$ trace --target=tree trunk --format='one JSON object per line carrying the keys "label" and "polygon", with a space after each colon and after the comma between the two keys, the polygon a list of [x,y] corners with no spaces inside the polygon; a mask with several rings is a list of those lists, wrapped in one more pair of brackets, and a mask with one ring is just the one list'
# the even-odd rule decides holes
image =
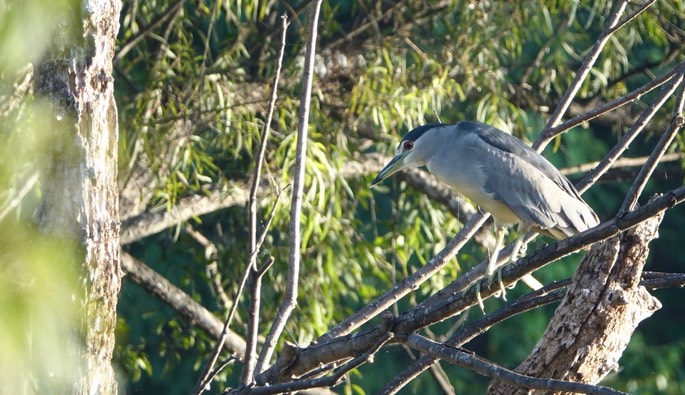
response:
{"label": "tree trunk", "polygon": [[61,31],[56,34],[52,47],[35,69],[35,91],[39,100],[44,100],[54,116],[51,134],[52,143],[41,178],[42,194],[43,198],[38,218],[41,229],[46,233],[74,239],[82,246],[82,259],[78,269],[83,291],[75,301],[80,312],[81,322],[77,323],[76,332],[82,337],[68,344],[69,352],[78,354],[82,363],[72,392],[76,394],[116,394],[117,387],[111,362],[114,345],[114,332],[116,321],[116,304],[121,278],[119,259],[119,222],[117,172],[117,150],[118,138],[117,111],[113,93],[112,65],[121,4],[119,0],[83,0],[80,5],[77,1],[64,15]]}
{"label": "tree trunk", "polygon": [[[626,347],[637,325],[661,307],[660,302],[649,294],[645,288],[639,285],[641,274],[649,252],[648,243],[657,236],[658,227],[663,217],[663,213],[627,231],[596,246],[582,261],[574,277],[574,281],[549,324],[545,333],[532,352],[516,371],[529,376],[559,379],[585,383],[596,384],[609,373],[618,369],[618,361]],[[526,389],[517,388],[494,380],[487,394],[537,394],[545,391],[530,392]]]}

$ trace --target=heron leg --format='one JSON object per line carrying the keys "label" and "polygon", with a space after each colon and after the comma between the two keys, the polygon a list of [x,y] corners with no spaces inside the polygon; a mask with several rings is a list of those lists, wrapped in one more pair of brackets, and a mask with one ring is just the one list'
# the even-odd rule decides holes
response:
{"label": "heron leg", "polygon": [[[483,278],[488,280],[493,278],[493,274],[496,272],[499,274],[499,270],[497,269],[498,257],[504,243],[504,237],[506,234],[506,229],[502,226],[495,225],[496,243],[490,255],[487,268]],[[480,280],[476,284],[476,294],[479,306],[485,315],[484,306],[480,292]],[[500,290],[504,291],[501,280],[501,275],[499,275]]]}
{"label": "heron leg", "polygon": [[512,251],[508,259],[508,263],[513,263],[517,261],[519,257],[519,254],[524,255],[527,250],[527,245],[528,244],[524,243],[529,227],[522,225],[524,224],[519,224],[518,229],[518,236],[513,246]]}
{"label": "heron leg", "polygon": [[496,243],[494,248],[490,256],[486,272],[487,277],[492,279],[492,276],[495,272],[497,268],[497,264],[499,253],[503,245],[504,237],[506,233],[506,229],[504,227],[495,225],[496,227]]}
{"label": "heron leg", "polygon": [[[527,245],[525,240],[529,227],[519,223],[518,232],[518,236],[512,248],[511,253],[505,263],[498,267],[498,262],[499,254],[504,244],[504,237],[506,234],[506,227],[495,225],[496,241],[495,246],[490,256],[484,279],[493,279],[496,275],[501,297],[506,301],[506,288],[502,280],[502,270],[505,265],[516,262],[519,258],[519,254],[524,255],[527,249]],[[483,300],[480,293],[481,285],[481,281],[476,281],[476,294],[479,306],[485,315]],[[538,289],[542,286],[533,278],[537,285],[532,289]]]}

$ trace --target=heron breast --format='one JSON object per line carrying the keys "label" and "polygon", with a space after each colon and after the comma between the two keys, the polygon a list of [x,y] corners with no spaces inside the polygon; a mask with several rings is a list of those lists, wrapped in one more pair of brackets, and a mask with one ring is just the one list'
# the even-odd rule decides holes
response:
{"label": "heron breast", "polygon": [[510,210],[508,206],[501,201],[496,199],[494,195],[485,191],[484,184],[485,177],[479,169],[471,167],[469,175],[463,172],[440,172],[441,166],[431,166],[430,161],[426,167],[438,180],[469,199],[492,215],[499,224],[504,225],[519,223],[520,219]]}

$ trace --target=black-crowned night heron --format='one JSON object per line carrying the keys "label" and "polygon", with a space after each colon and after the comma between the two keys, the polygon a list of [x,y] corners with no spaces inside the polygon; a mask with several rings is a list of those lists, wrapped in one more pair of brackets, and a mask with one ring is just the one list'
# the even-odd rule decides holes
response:
{"label": "black-crowned night heron", "polygon": [[494,217],[497,237],[494,250],[490,256],[487,274],[490,278],[497,268],[497,255],[502,247],[505,233],[504,225],[519,223],[519,236],[510,255],[509,262],[516,260],[528,229],[560,239],[574,235],[598,224],[598,218],[592,209],[581,197],[573,185],[545,158],[517,138],[494,127],[478,122],[465,121],[455,124],[429,124],[414,129],[404,136],[398,146],[395,157],[383,168],[373,182],[373,186],[400,170],[423,166],[440,181],[468,198],[490,213]]}

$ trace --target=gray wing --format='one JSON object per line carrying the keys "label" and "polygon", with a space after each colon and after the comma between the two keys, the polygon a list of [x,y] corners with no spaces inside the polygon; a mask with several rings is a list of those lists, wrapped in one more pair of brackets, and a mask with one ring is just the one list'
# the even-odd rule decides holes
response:
{"label": "gray wing", "polygon": [[514,155],[518,158],[530,164],[539,170],[547,177],[552,180],[568,193],[580,199],[580,197],[575,187],[569,182],[567,178],[560,173],[558,169],[545,158],[536,151],[517,138],[492,126],[478,122],[461,122],[466,126],[473,129],[484,142],[504,152],[508,152]]}
{"label": "gray wing", "polygon": [[484,124],[475,124],[476,133],[470,134],[467,139],[470,149],[481,158],[478,162],[485,177],[483,188],[495,199],[503,203],[526,225],[557,238],[564,238],[589,228],[598,223],[597,217],[592,210],[579,196],[572,184],[552,165],[546,159],[516,138]]}

